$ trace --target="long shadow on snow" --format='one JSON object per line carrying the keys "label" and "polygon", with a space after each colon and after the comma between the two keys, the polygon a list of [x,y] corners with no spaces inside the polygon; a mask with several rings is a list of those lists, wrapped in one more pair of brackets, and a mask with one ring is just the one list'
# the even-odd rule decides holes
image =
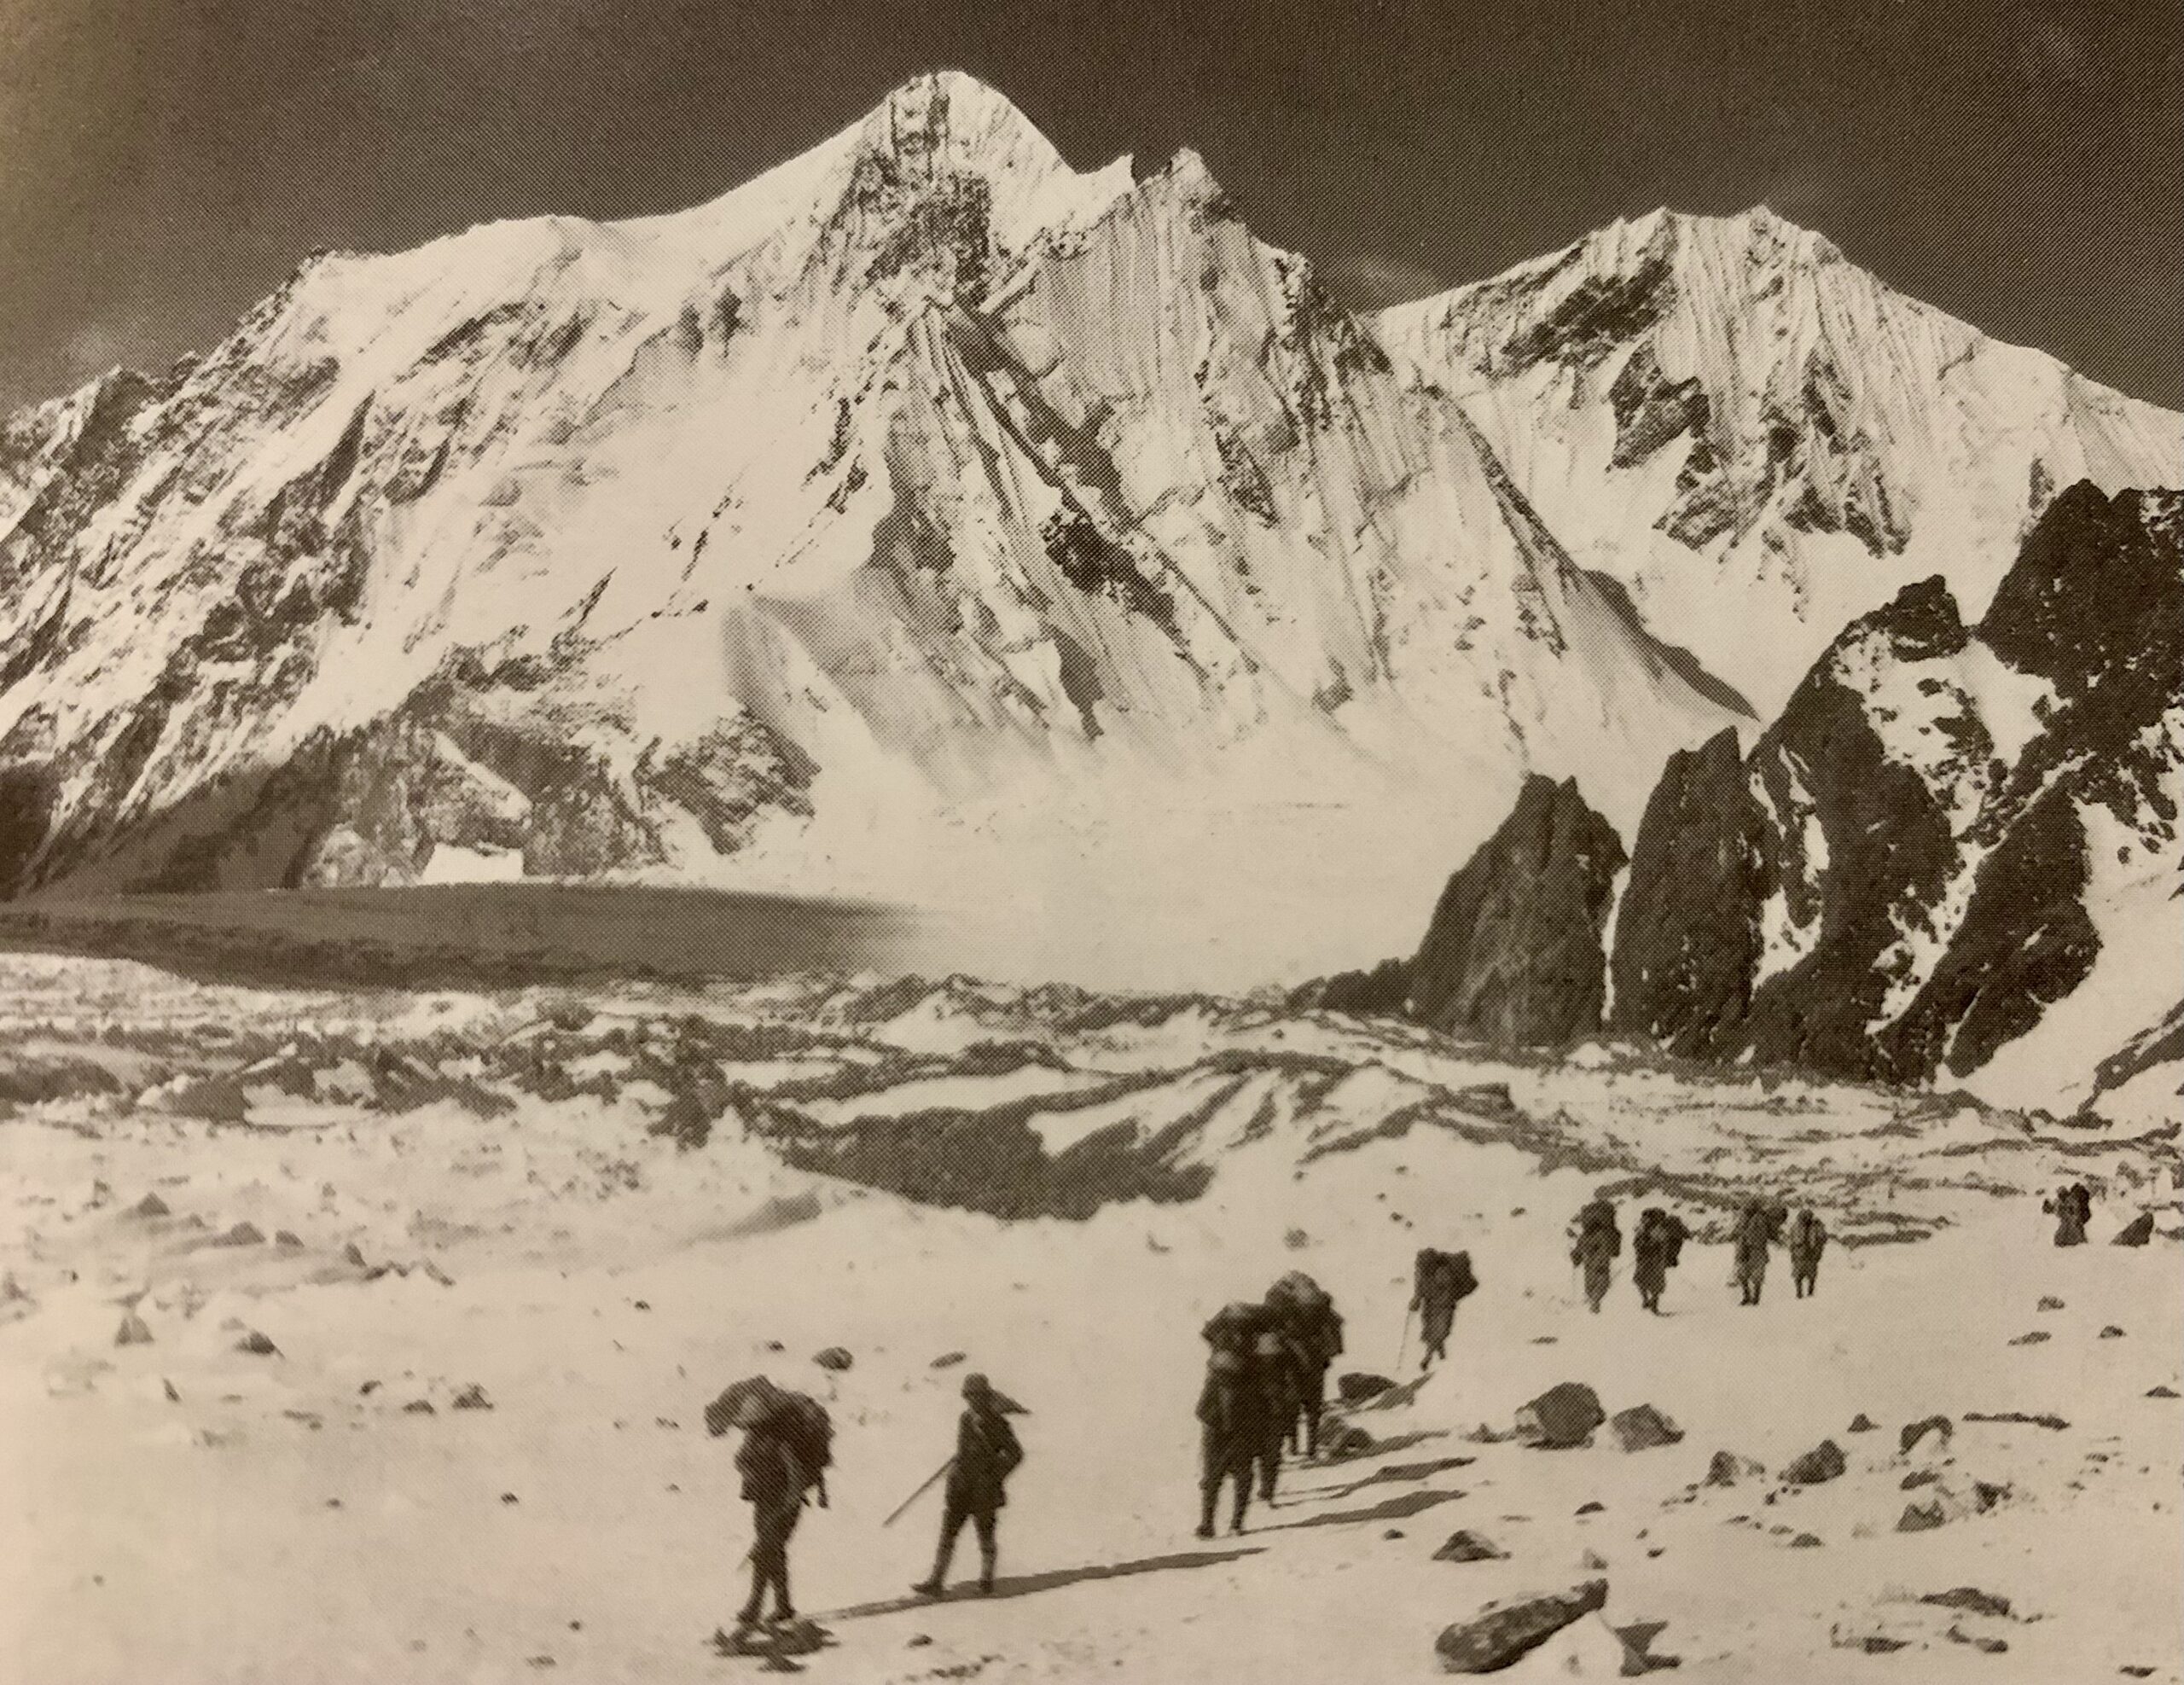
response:
{"label": "long shadow on snow", "polygon": [[1394,1496],[1368,1508],[1326,1513],[1292,1521],[1287,1521],[1258,1529],[1263,1532],[1404,1519],[1466,1496],[1461,1490],[1449,1490],[1411,1492]]}
{"label": "long shadow on snow", "polygon": [[1395,1482],[1413,1482],[1475,1463],[1477,1458],[1457,1455],[1415,1463],[1391,1465],[1339,1485],[1293,1486],[1289,1492],[1295,1497],[1339,1499],[1348,1497],[1367,1486]]}
{"label": "long shadow on snow", "polygon": [[[962,1600],[985,1602],[1055,1589],[1077,1583],[1154,1572],[1214,1566],[1262,1553],[1260,1548],[1246,1546],[1230,1548],[1185,1551],[1114,1564],[1096,1564],[1037,1574],[1001,1578],[993,1591],[985,1596]],[[929,1607],[937,1601],[915,1595],[849,1607],[814,1618],[820,1620],[850,1620]]]}

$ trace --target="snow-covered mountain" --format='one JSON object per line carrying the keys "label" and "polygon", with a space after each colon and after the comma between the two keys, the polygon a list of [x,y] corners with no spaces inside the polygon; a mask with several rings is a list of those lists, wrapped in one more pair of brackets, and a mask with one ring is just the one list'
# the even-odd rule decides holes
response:
{"label": "snow-covered mountain", "polygon": [[1077,172],[1004,97],[961,74],[920,77],[853,127],[709,206],[616,224],[547,218],[480,227],[398,255],[315,257],[211,352],[154,379],[123,372],[0,423],[0,892],[629,874],[904,897],[985,920],[965,965],[1111,982],[1234,985],[1393,946],[1457,852],[1484,836],[1530,775],[1570,778],[1628,840],[1664,758],[1773,710],[1779,677],[1914,568],[1989,590],[2049,482],[2145,480],[2183,426],[1889,293],[1815,239],[1772,224],[1651,219],[1484,286],[1362,324],[1331,301],[1309,260],[1259,243],[1196,157]]}
{"label": "snow-covered mountain", "polygon": [[1375,331],[1416,379],[1461,398],[1530,502],[1581,564],[1620,578],[1658,631],[1694,653],[1769,714],[1845,622],[1885,604],[1905,584],[1938,574],[1968,615],[1979,614],[2036,518],[2059,491],[2083,479],[2108,491],[2184,482],[2184,418],[2088,381],[2043,352],[2005,345],[1885,285],[1824,239],[1762,209],[1726,218],[1654,212],[1489,280],[1380,314]]}
{"label": "snow-covered mountain", "polygon": [[[490,867],[560,875],[768,862],[804,887],[901,882],[919,817],[992,833],[1000,856],[1023,831],[1240,808],[1263,858],[1281,857],[1285,815],[1328,802],[1385,843],[1407,811],[1436,841],[1496,808],[1528,769],[1589,770],[1629,821],[1663,755],[1745,717],[1733,691],[1650,636],[1620,590],[1575,567],[1455,401],[1398,380],[1378,343],[1323,292],[1310,262],[1256,241],[1194,156],[1135,181],[1127,161],[1080,175],[1000,96],[960,75],[909,84],[859,125],[722,200],[684,214],[606,225],[552,218],[482,227],[399,255],[315,257],[211,354],[155,381],[124,374],[15,419],[0,437],[0,754],[12,799],[0,874],[13,886],[396,881]],[[1076,869],[1144,879],[1144,853],[1088,846]]]}

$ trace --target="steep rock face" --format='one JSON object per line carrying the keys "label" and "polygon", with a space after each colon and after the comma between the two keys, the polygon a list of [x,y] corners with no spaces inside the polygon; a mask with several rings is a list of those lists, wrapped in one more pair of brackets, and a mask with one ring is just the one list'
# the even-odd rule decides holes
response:
{"label": "steep rock face", "polygon": [[1623,579],[1647,619],[1770,712],[1844,621],[1879,607],[1905,584],[1939,573],[1960,602],[1980,609],[2055,490],[2084,479],[2106,490],[2173,484],[2184,454],[2184,418],[2095,386],[2041,352],[2005,346],[1885,286],[1820,236],[1762,209],[1716,218],[1659,212],[1606,229],[1557,253],[1472,286],[1381,313],[1375,326],[1401,365],[1465,401],[1524,493],[1579,562]]}
{"label": "steep rock face", "polygon": [[1420,1022],[1512,1047],[1558,1044],[1599,1029],[1605,995],[1606,959],[1601,939],[1624,851],[1615,829],[1585,804],[1574,782],[1527,779],[1508,821],[1450,879],[1409,972],[1410,1011]]}
{"label": "steep rock face", "polygon": [[1791,1063],[1846,1076],[1917,1082],[1945,1072],[2013,1100],[2076,1103],[2103,1083],[2095,1061],[2171,1001],[2184,922],[2174,896],[2184,761],[2184,498],[2174,493],[2106,493],[2083,482],[2052,501],[1976,629],[1967,629],[1938,578],[1905,588],[1886,608],[1851,623],[1739,764],[1727,738],[1671,759],[1641,827],[1615,932],[1616,1024],[1687,1054]]}
{"label": "steep rock face", "polygon": [[484,227],[399,255],[317,257],[212,352],[154,381],[121,375],[0,427],[0,853],[6,886],[403,880],[487,859],[537,874],[705,871],[770,838],[811,889],[857,851],[892,860],[903,810],[1003,833],[1108,781],[1172,807],[1263,799],[1236,749],[1370,808],[1417,800],[1419,767],[1458,760],[1495,809],[1530,770],[1584,770],[1599,801],[1633,816],[1660,757],[1749,716],[1733,690],[1649,629],[1621,584],[1577,565],[1457,403],[1399,378],[1377,340],[1330,301],[1309,261],[1260,244],[1191,155],[1136,183],[1127,162],[1077,173],[1005,99],[965,77],[938,74],[907,84],[861,124],[708,206],[612,225],[555,218]]}
{"label": "steep rock face", "polygon": [[1616,914],[1612,1022],[1619,1030],[1655,1038],[1678,1055],[1704,1058],[1739,1042],[1763,946],[1761,913],[1774,887],[1764,809],[1751,793],[1736,734],[1727,730],[1699,749],[1670,756],[1636,834],[1629,876]]}

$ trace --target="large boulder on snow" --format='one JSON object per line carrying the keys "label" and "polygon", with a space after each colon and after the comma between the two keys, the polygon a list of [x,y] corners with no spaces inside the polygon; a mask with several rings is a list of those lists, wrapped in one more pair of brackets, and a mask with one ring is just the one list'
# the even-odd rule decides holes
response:
{"label": "large boulder on snow", "polygon": [[1841,1448],[1833,1440],[1829,1439],[1793,1460],[1782,1471],[1784,1479],[1793,1485],[1818,1485],[1840,1478],[1846,1471],[1846,1461]]}
{"label": "large boulder on snow", "polygon": [[1347,1372],[1338,1377],[1337,1393],[1343,1403],[1351,1405],[1363,1403],[1391,1390],[1397,1384],[1385,1376],[1367,1372]]}
{"label": "large boulder on snow", "polygon": [[132,1309],[125,1313],[120,1322],[114,1338],[114,1345],[120,1346],[153,1343],[154,1337],[148,1323]]}
{"label": "large boulder on snow", "polygon": [[1558,1384],[1519,1409],[1515,1416],[1515,1431],[1519,1438],[1537,1448],[1557,1449],[1583,1445],[1607,1418],[1597,1396],[1590,1387],[1575,1381]]}
{"label": "large boulder on snow", "polygon": [[2144,1246],[2149,1243],[2153,1233],[2154,1222],[2153,1214],[2150,1211],[2142,1213],[2116,1235],[2111,1244],[2129,1247]]}
{"label": "large boulder on snow", "polygon": [[1649,1403],[1634,1406],[1616,1413],[1610,1423],[1620,1448],[1627,1453],[1676,1444],[1684,1437],[1682,1428]]}
{"label": "large boulder on snow", "polygon": [[1764,1466],[1756,1460],[1724,1450],[1716,1452],[1711,1461],[1705,1484],[1710,1486],[1732,1487],[1742,1481],[1764,1479]]}
{"label": "large boulder on snow", "polygon": [[1594,1578],[1558,1592],[1529,1594],[1490,1603],[1469,1619],[1446,1626],[1435,1642],[1442,1672],[1456,1676],[1495,1673],[1510,1666],[1563,1629],[1603,1607],[1608,1595],[1608,1581]]}

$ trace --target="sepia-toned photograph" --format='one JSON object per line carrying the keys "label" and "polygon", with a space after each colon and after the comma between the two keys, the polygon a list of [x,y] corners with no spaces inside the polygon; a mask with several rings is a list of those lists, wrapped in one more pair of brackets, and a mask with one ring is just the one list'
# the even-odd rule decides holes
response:
{"label": "sepia-toned photograph", "polygon": [[2175,0],[0,0],[0,1685],[1391,1685],[1453,1676],[1746,1685],[2184,1685],[2184,27]]}

